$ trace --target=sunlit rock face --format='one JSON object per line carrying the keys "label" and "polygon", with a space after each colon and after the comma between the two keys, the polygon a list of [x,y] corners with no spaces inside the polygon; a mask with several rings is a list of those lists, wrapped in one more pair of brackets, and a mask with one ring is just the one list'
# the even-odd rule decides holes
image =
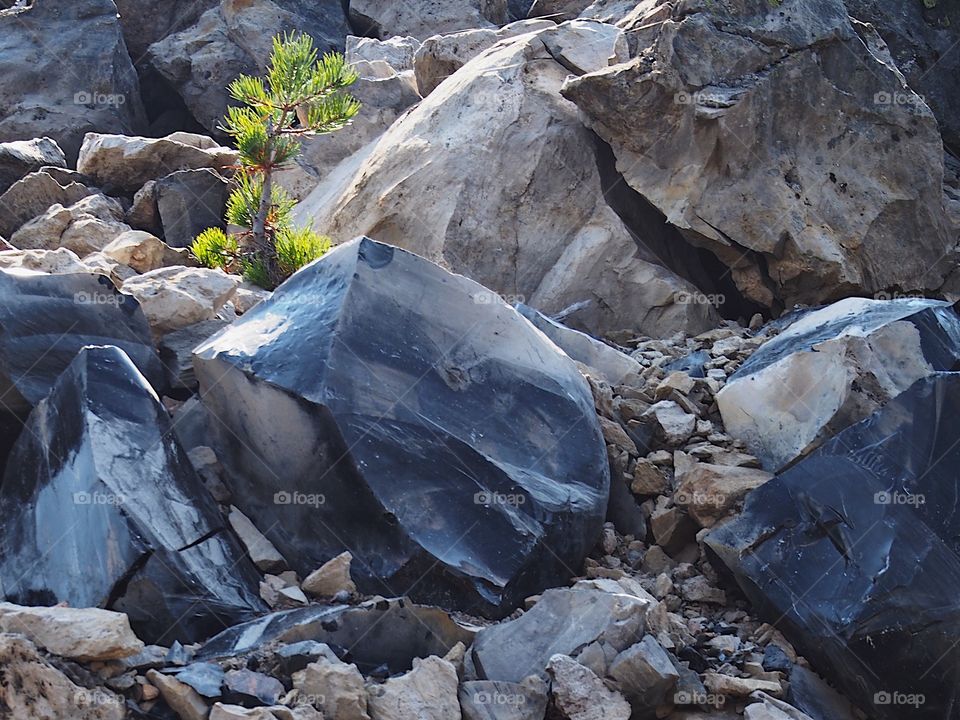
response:
{"label": "sunlit rock face", "polygon": [[495,616],[507,613],[525,597],[575,574],[601,528],[610,485],[607,459],[589,388],[571,360],[493,293],[414,254],[363,237],[341,246],[296,274],[263,303],[194,351],[196,373],[238,504],[302,575],[348,548],[354,556],[352,571],[362,592],[410,596],[418,600]]}
{"label": "sunlit rock face", "polygon": [[257,575],[237,542],[225,529],[219,512],[175,439],[168,414],[131,360],[117,347],[89,347],[81,351],[52,388],[50,395],[35,407],[13,449],[0,493],[0,587],[7,600],[27,605],[47,605],[66,602],[75,607],[105,607],[126,612],[137,635],[148,642],[195,642],[267,609],[257,595]]}

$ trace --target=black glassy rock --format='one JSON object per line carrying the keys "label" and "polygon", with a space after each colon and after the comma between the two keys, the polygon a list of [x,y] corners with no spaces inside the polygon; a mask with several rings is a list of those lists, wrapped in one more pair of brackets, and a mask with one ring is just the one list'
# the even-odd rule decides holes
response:
{"label": "black glassy rock", "polygon": [[81,351],[53,387],[51,394],[34,408],[11,454],[0,494],[0,583],[7,599],[25,605],[42,605],[66,602],[75,607],[105,607],[126,612],[137,635],[148,642],[197,641],[265,609],[256,593],[256,574],[236,540],[224,528],[221,516],[175,439],[167,412],[131,360],[117,347],[89,347]]}
{"label": "black glassy rock", "polygon": [[353,553],[352,573],[362,592],[394,595],[495,616],[507,613],[527,596],[574,575],[599,534],[609,491],[609,469],[590,391],[572,361],[489,290],[413,254],[363,237],[341,246],[299,272],[242,319],[196,349],[195,364],[204,403],[208,407],[239,505],[303,576],[347,548]]}

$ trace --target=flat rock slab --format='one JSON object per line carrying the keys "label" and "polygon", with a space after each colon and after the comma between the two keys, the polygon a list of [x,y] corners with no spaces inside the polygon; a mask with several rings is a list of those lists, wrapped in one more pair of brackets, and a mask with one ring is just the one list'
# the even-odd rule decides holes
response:
{"label": "flat rock slab", "polygon": [[216,506],[175,439],[169,415],[129,358],[116,347],[89,347],[81,351],[52,388],[50,395],[36,406],[13,449],[0,492],[0,584],[8,599],[19,604],[50,605],[64,601],[75,607],[105,607],[126,612],[138,636],[152,643],[195,642],[267,609],[256,595],[257,579],[238,542],[225,528]]}
{"label": "flat rock slab", "polygon": [[[957,412],[960,407],[960,373],[943,373],[922,379],[867,419],[838,434],[805,459],[750,494],[742,516],[708,534],[706,544],[717,560],[730,570],[743,591],[768,621],[775,621],[796,647],[872,717],[881,720],[952,718],[953,688],[960,666],[960,612],[955,601],[960,587],[960,516],[958,512],[960,447]],[[925,697],[921,705],[904,707],[920,696]]]}
{"label": "flat rock slab", "polygon": [[265,301],[195,350],[194,362],[204,404],[211,410],[222,460],[232,479],[237,504],[303,577],[346,549],[353,555],[352,576],[361,592],[395,595],[475,613],[502,617],[528,596],[566,580],[598,539],[610,490],[608,462],[590,391],[573,362],[514,311],[482,286],[399,249],[363,237],[343,245],[297,273]]}

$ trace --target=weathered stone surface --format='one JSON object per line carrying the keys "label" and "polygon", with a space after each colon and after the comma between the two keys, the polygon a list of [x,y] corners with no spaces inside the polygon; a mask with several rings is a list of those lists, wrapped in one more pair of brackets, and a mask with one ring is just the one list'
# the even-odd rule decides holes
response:
{"label": "weathered stone surface", "polygon": [[88,133],[84,138],[78,161],[78,170],[92,178],[99,184],[132,193],[140,188],[148,181],[157,179],[178,171],[208,168],[218,170],[227,168],[238,161],[237,151],[219,145],[209,137],[192,133],[178,132],[162,138],[153,138],[95,133]]}
{"label": "weathered stone surface", "polygon": [[245,705],[274,705],[285,692],[283,684],[275,678],[244,668],[226,671],[224,678],[224,688],[226,699]]}
{"label": "weathered stone surface", "polygon": [[785,472],[751,493],[741,516],[709,533],[706,545],[729,570],[763,617],[774,620],[814,667],[827,674],[841,691],[879,720],[904,718],[904,703],[877,703],[877,693],[900,697],[924,695],[925,703],[909,710],[911,718],[948,718],[952,700],[942,694],[960,665],[955,597],[960,581],[960,562],[956,543],[958,482],[955,468],[960,459],[956,412],[960,398],[960,375],[945,373],[922,379],[865,420],[843,431]]}
{"label": "weathered stone surface", "polygon": [[217,132],[229,102],[226,86],[241,73],[256,74],[264,70],[270,54],[272,38],[286,32],[296,31],[310,34],[320,52],[343,51],[345,37],[350,33],[341,3],[337,0],[223,0],[208,9],[191,25],[156,42],[149,47],[145,63],[160,74],[178,93],[195,119],[211,132]]}
{"label": "weathered stone surface", "polygon": [[363,238],[339,247],[302,270],[231,327],[195,350],[195,363],[204,402],[211,410],[240,508],[257,523],[302,576],[348,547],[356,560],[352,576],[362,592],[389,592],[491,615],[507,613],[525,597],[567,576],[568,567],[577,567],[599,532],[608,493],[608,464],[589,389],[573,363],[502,301],[480,302],[490,291],[404,251]]}
{"label": "weathered stone surface", "polygon": [[563,26],[507,41],[471,60],[444,84],[390,127],[359,161],[324,181],[299,205],[296,214],[301,223],[320,226],[338,242],[363,234],[410,249],[468,276],[512,300],[520,300],[551,315],[576,305],[580,308],[566,317],[567,324],[595,335],[626,328],[656,337],[682,330],[697,333],[710,327],[717,319],[712,306],[683,301],[697,290],[655,262],[651,253],[641,248],[603,196],[592,134],[583,127],[574,108],[558,92],[569,71],[547,49],[573,30]]}
{"label": "weathered stone surface", "polygon": [[461,683],[459,690],[459,697],[463,720],[543,720],[547,709],[548,697],[548,687],[545,681],[538,676],[530,676],[521,683],[498,681],[469,681]]}
{"label": "weathered stone surface", "polygon": [[564,720],[629,720],[631,713],[630,705],[619,692],[610,689],[590,670],[566,655],[557,654],[551,657],[548,664],[548,670],[552,678],[551,691],[554,706]]}
{"label": "weathered stone surface", "polygon": [[139,273],[144,273],[162,267],[172,265],[184,265],[189,263],[188,251],[182,250],[175,250],[156,237],[149,233],[138,230],[128,230],[118,236],[101,250],[102,254],[118,262],[128,266]]}
{"label": "weathered stone surface", "polygon": [[306,593],[316,597],[333,597],[342,592],[346,592],[351,595],[355,593],[357,589],[351,577],[350,571],[352,556],[350,552],[344,552],[330,560],[305,578],[301,586]]}
{"label": "weathered stone surface", "polygon": [[45,166],[66,167],[66,160],[63,152],[53,139],[45,137],[37,139],[0,143],[0,194],[4,193],[11,185],[30,173],[38,171]]}
{"label": "weathered stone surface", "polygon": [[[556,24],[548,20],[524,20],[498,28],[476,28],[454,33],[434,35],[425,39],[417,50],[412,65],[420,95],[425,97],[431,92],[444,80],[474,57],[504,39],[552,27]],[[612,31],[621,32],[615,28],[610,27]]]}
{"label": "weathered stone surface", "polygon": [[401,3],[390,2],[386,0],[352,0],[349,7],[352,24],[365,34],[384,39],[399,35],[412,37],[422,40],[433,35],[477,28],[494,27],[508,23],[507,0],[413,0]]}
{"label": "weathered stone surface", "polygon": [[590,0],[534,0],[528,12],[528,18],[546,17],[558,22],[570,21],[575,18],[590,5]]}
{"label": "weathered stone surface", "polygon": [[244,545],[252,561],[261,571],[275,573],[285,570],[287,566],[285,559],[251,521],[248,517],[235,507],[231,507],[228,520],[231,526]]}
{"label": "weathered stone surface", "polygon": [[211,169],[198,169],[175,172],[157,181],[155,188],[158,210],[166,244],[178,248],[187,248],[199,234],[208,227],[224,227],[223,215],[230,190],[228,182]]}
{"label": "weathered stone surface", "polygon": [[345,57],[348,63],[354,64],[360,62],[373,62],[382,61],[387,63],[395,72],[399,73],[414,69],[414,58],[421,45],[420,41],[413,37],[395,36],[385,40],[367,37],[348,36],[346,40]]}
{"label": "weathered stone surface", "polygon": [[642,640],[618,654],[610,664],[608,671],[609,676],[616,680],[620,690],[639,714],[648,713],[666,702],[679,680],[679,675],[670,658],[653,636],[647,634]]}
{"label": "weathered stone surface", "polygon": [[140,304],[154,333],[161,335],[213,318],[222,306],[229,300],[240,281],[238,277],[229,275],[218,269],[174,267],[156,269],[129,279],[123,283],[123,291],[133,296]]}
{"label": "weathered stone surface", "polygon": [[145,122],[137,78],[122,38],[115,4],[110,0],[48,0],[23,7],[5,9],[0,16],[0,103],[5,109],[0,125],[0,142],[48,135],[57,142],[71,162],[75,159],[84,134],[92,130],[127,133],[138,131]]}
{"label": "weathered stone surface", "polygon": [[17,633],[23,635],[36,645],[58,656],[84,661],[114,660],[134,655],[143,650],[144,645],[131,630],[128,618],[124,614],[93,608],[87,609],[63,607],[27,607],[6,603],[0,603],[0,630],[6,633]]}
{"label": "weathered stone surface", "polygon": [[849,298],[825,308],[799,315],[782,333],[762,346],[728,381],[716,399],[728,432],[743,440],[768,470],[776,471],[846,427],[861,420],[917,380],[936,371],[952,369],[960,358],[960,318],[948,303],[918,299],[872,300]]}
{"label": "weathered stone surface", "polygon": [[139,64],[151,44],[181,30],[197,20],[200,14],[215,4],[217,0],[170,0],[164,5],[163,12],[157,12],[157,7],[148,0],[115,0],[125,43],[135,65]]}
{"label": "weathered stone surface", "polygon": [[51,250],[63,247],[83,256],[101,250],[118,236],[131,229],[121,221],[123,217],[123,207],[115,200],[99,193],[87,196],[67,208],[58,204],[53,205],[42,214],[21,226],[11,237],[11,243],[19,249],[46,249]]}
{"label": "weathered stone surface", "polygon": [[650,425],[658,438],[667,445],[674,446],[680,445],[691,437],[696,428],[696,416],[687,412],[673,400],[663,400],[656,403],[643,413],[641,418]]}
{"label": "weathered stone surface", "polygon": [[294,674],[293,685],[301,694],[314,699],[313,703],[325,716],[346,720],[369,720],[367,692],[364,683],[364,679],[355,665],[342,662],[335,658],[322,657],[310,664],[301,672]]}
{"label": "weathered stone surface", "polygon": [[148,680],[158,689],[163,700],[174,712],[180,720],[207,720],[209,709],[207,702],[190,686],[180,682],[175,678],[161,673],[156,670],[148,670],[147,675]]}
{"label": "weathered stone surface", "polygon": [[[914,291],[938,289],[953,263],[949,259],[953,239],[943,206],[943,150],[933,112],[904,83],[872,29],[849,20],[842,0],[794,0],[787,11],[778,4],[737,2],[720,5],[675,6],[659,23],[652,47],[631,62],[570,80],[563,93],[580,107],[590,127],[612,146],[625,181],[662,211],[693,245],[707,248],[726,264],[746,297],[771,308],[828,301],[859,292],[873,293],[892,288]],[[857,146],[868,137],[871,153]],[[894,94],[904,100],[886,103],[882,100]]]}
{"label": "weathered stone surface", "polygon": [[[82,350],[31,414],[13,450],[0,491],[0,506],[5,522],[0,539],[0,583],[8,599],[23,604],[66,602],[81,607],[105,606],[127,613],[137,635],[149,641],[198,640],[233,622],[244,620],[264,608],[254,594],[253,567],[245,564],[238,542],[225,532],[218,512],[172,434],[171,420],[149,385],[130,360],[117,347],[89,347]],[[57,552],[49,553],[50,543],[56,541]]]}
{"label": "weathered stone surface", "polygon": [[617,653],[642,639],[645,612],[649,604],[645,599],[626,594],[616,594],[588,588],[548,589],[530,610],[515,620],[485,628],[479,632],[468,656],[475,678],[499,681],[520,682],[532,674],[545,678],[548,661],[556,654],[575,655],[587,645],[597,642],[607,645]]}
{"label": "weathered stone surface", "polygon": [[0,251],[0,268],[9,269],[20,269],[53,274],[90,273],[92,268],[82,262],[76,253],[64,248],[55,250],[6,250]]}
{"label": "weathered stone surface", "polygon": [[14,183],[4,194],[0,195],[0,234],[9,237],[26,222],[42,214],[52,205],[70,206],[93,192],[83,184],[73,181],[61,181],[52,176],[49,171],[37,171]]}
{"label": "weathered stone surface", "polygon": [[763,470],[742,467],[704,463],[696,463],[692,468],[678,476],[678,483],[674,497],[676,503],[687,510],[688,514],[702,527],[710,527],[730,512],[748,493],[771,479],[773,475]]}
{"label": "weathered stone surface", "polygon": [[64,673],[47,663],[29,640],[17,634],[0,634],[0,701],[7,716],[12,719],[37,720],[68,718],[72,720],[123,720],[126,715],[122,698],[105,689],[88,690],[73,683]]}
{"label": "weathered stone surface", "polygon": [[371,720],[405,720],[412,717],[421,720],[460,720],[462,716],[458,699],[458,678],[456,670],[450,662],[435,656],[424,659],[414,659],[412,671],[401,676],[390,678],[382,685],[369,685],[368,690],[368,704]]}

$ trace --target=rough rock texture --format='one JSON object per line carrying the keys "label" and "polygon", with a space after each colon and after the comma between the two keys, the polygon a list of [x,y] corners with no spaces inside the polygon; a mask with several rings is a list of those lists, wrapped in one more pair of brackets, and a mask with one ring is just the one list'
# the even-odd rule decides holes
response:
{"label": "rough rock texture", "polygon": [[350,33],[341,3],[337,0],[222,0],[219,4],[203,13],[194,24],[151,45],[147,53],[146,64],[156,71],[176,90],[195,119],[211,132],[216,132],[230,101],[225,87],[241,73],[255,74],[263,70],[269,56],[272,38],[285,32],[298,31],[310,34],[320,52],[343,51],[345,37]]}
{"label": "rough rock texture", "polygon": [[460,683],[459,696],[463,720],[543,720],[547,709],[548,695],[546,682],[538,676],[532,676],[519,683],[492,681],[468,681]]}
{"label": "rough rock texture", "polygon": [[20,227],[11,238],[11,244],[20,249],[41,249],[54,250],[62,247],[84,256],[102,249],[130,227],[122,222],[123,208],[117,201],[100,194],[92,194],[67,207],[55,203],[43,213]]}
{"label": "rough rock texture", "polygon": [[155,188],[158,210],[162,225],[164,240],[168,246],[181,248],[189,247],[198,234],[210,227],[222,227],[225,208],[230,191],[229,183],[211,168],[175,172],[157,181]]}
{"label": "rough rock texture", "polygon": [[458,697],[458,676],[455,667],[448,661],[435,656],[424,659],[414,659],[412,670],[404,675],[388,679],[383,685],[369,686],[368,703],[371,720],[406,720],[411,717],[420,720],[461,720],[461,712]]}
{"label": "rough rock texture", "polygon": [[168,0],[163,7],[163,12],[157,12],[157,6],[150,0],[115,0],[119,15],[119,19],[125,42],[135,66],[139,65],[150,45],[174,33],[182,30],[197,20],[200,14],[216,4],[216,0]]}
{"label": "rough rock texture", "polygon": [[566,655],[557,654],[549,659],[548,670],[552,678],[551,691],[555,708],[563,720],[629,720],[631,713],[630,705],[619,692],[610,689],[589,668],[585,667]]}
{"label": "rough rock texture", "polygon": [[498,42],[504,39],[551,27],[556,24],[548,20],[524,20],[507,25],[502,28],[473,29],[449,34],[435,35],[427,38],[416,52],[412,65],[415,72],[417,84],[421,96],[425,97],[443,81],[471,59]]}
{"label": "rough rock texture", "polygon": [[93,192],[83,184],[69,180],[59,180],[47,171],[39,171],[30,174],[12,185],[7,191],[0,196],[0,234],[9,237],[26,222],[42,214],[53,205],[70,206]]}
{"label": "rough rock texture", "polygon": [[316,662],[310,664],[300,673],[294,674],[293,681],[294,686],[302,694],[316,699],[315,704],[325,715],[343,720],[369,720],[367,691],[364,686],[364,679],[355,665],[339,661],[340,660],[322,657]]}
{"label": "rough rock texture", "polygon": [[54,140],[45,137],[31,140],[0,143],[0,194],[4,193],[13,184],[28,174],[39,170],[45,166],[66,167],[66,160],[63,152]]}
{"label": "rough rock texture", "polygon": [[99,184],[131,193],[141,188],[147,181],[157,179],[180,170],[210,168],[218,170],[225,169],[239,161],[237,151],[219,145],[209,137],[192,133],[178,132],[162,138],[150,138],[94,133],[87,134],[83,142],[78,161],[78,171],[92,178]]}
{"label": "rough rock texture", "polygon": [[948,303],[921,299],[871,300],[854,297],[815,311],[800,314],[782,333],[762,346],[729,380],[716,398],[727,431],[743,440],[768,470],[776,471],[842,429],[862,419],[922,377],[940,370],[952,370],[960,359],[960,318]]}
{"label": "rough rock texture", "polygon": [[62,248],[55,250],[6,250],[0,251],[0,267],[7,269],[17,268],[53,274],[90,273],[93,269],[81,261],[77,255],[68,249]]}
{"label": "rough rock texture", "polygon": [[421,44],[419,40],[412,37],[396,36],[383,41],[374,38],[364,37],[348,36],[346,40],[345,59],[351,64],[382,61],[387,63],[392,69],[398,73],[414,69],[414,58]]}
{"label": "rough rock texture", "polygon": [[6,716],[13,720],[25,719],[36,720],[123,720],[126,716],[123,701],[121,697],[103,688],[92,690],[76,685],[60,670],[47,663],[30,641],[17,634],[0,634],[0,704]]}
{"label": "rough rock texture", "polygon": [[190,262],[187,250],[175,250],[151,234],[140,230],[129,230],[118,236],[101,250],[102,254],[107,257],[130,267],[138,273],[144,273],[161,267],[173,265],[185,265]]}
{"label": "rough rock texture", "polygon": [[63,601],[82,607],[102,606],[126,612],[136,633],[147,641],[195,641],[265,609],[254,593],[253,567],[244,562],[239,544],[223,529],[220,515],[172,434],[171,420],[148,384],[130,360],[116,346],[83,349],[33,411],[13,450],[0,491],[0,510],[6,520],[0,539],[0,583],[6,596],[14,602],[48,604]]}
{"label": "rough rock texture", "polygon": [[472,29],[494,27],[508,23],[507,0],[410,0],[406,2],[392,2],[388,0],[350,0],[350,19],[354,26],[365,34],[384,40],[394,36],[409,36],[422,40],[433,35]]}
{"label": "rough rock texture", "polygon": [[303,591],[315,597],[332,597],[344,591],[350,595],[356,592],[356,587],[351,578],[350,572],[352,556],[349,552],[344,552],[329,561],[306,577],[301,584]]}
{"label": "rough rock texture", "polygon": [[83,609],[64,607],[24,607],[8,603],[0,603],[0,631],[22,634],[36,645],[58,656],[84,661],[115,660],[134,655],[143,650],[144,645],[132,632],[127,618],[124,614],[98,609]]}
{"label": "rough rock texture", "polygon": [[[299,221],[314,224],[339,242],[363,234],[410,249],[466,275],[497,292],[552,314],[582,302],[566,322],[596,334],[628,328],[658,337],[682,330],[698,332],[714,324],[716,316],[710,305],[682,302],[696,289],[653,261],[652,254],[641,248],[603,198],[591,134],[581,126],[574,108],[557,93],[569,71],[549,51],[576,29],[561,27],[499,45],[473,59],[414,109],[395,122],[359,162],[321,184],[298,206]],[[596,67],[605,66],[611,50],[605,45],[596,50]]]}
{"label": "rough rock texture", "polygon": [[776,4],[737,0],[727,3],[676,6],[671,17],[655,24],[659,31],[651,48],[630,62],[571,80],[563,92],[582,109],[586,123],[614,148],[618,168],[627,183],[661,210],[692,244],[710,249],[730,270],[746,297],[771,308],[833,300],[855,292],[873,293],[894,288],[911,291],[938,289],[952,264],[947,257],[955,239],[946,219],[942,194],[943,152],[934,114],[904,82],[875,33],[864,25],[851,23],[841,0],[791,0]]}
{"label": "rough rock texture", "polygon": [[[741,517],[713,531],[705,540],[763,616],[775,621],[798,648],[847,695],[877,720],[951,718],[955,701],[951,689],[960,664],[956,594],[960,581],[957,499],[960,490],[955,469],[960,459],[956,413],[960,397],[960,374],[944,373],[920,380],[872,416],[837,435],[792,468],[752,493]],[[925,699],[916,707],[903,699],[920,695]],[[899,698],[884,704],[883,697]]]}
{"label": "rough rock texture", "polygon": [[90,131],[131,133],[138,131],[145,122],[137,77],[126,50],[117,18],[116,5],[110,0],[46,0],[27,7],[0,10],[0,104],[5,110],[0,122],[0,141],[48,136],[57,142],[71,162],[75,160],[84,134]]}
{"label": "rough rock texture", "polygon": [[153,332],[158,336],[213,318],[229,299],[240,283],[239,277],[227,274],[218,269],[171,266],[156,269],[128,279],[123,283],[123,291],[133,296],[140,304]]}
{"label": "rough rock texture", "polygon": [[501,301],[479,302],[489,291],[465,278],[455,276],[413,254],[364,238],[341,246],[304,269],[228,329],[196,349],[195,364],[205,405],[211,409],[240,506],[303,575],[347,547],[355,557],[354,579],[364,592],[385,592],[489,614],[507,613],[524,597],[565,576],[580,561],[599,531],[608,492],[607,461],[588,388],[572,363]]}
{"label": "rough rock texture", "polygon": [[639,641],[643,635],[644,613],[652,600],[627,594],[615,594],[584,587],[547,590],[530,610],[514,620],[485,628],[479,632],[467,658],[472,673],[476,678],[498,681],[521,682],[531,674],[546,678],[547,663],[556,654],[575,656],[590,644],[606,645],[616,653]]}

